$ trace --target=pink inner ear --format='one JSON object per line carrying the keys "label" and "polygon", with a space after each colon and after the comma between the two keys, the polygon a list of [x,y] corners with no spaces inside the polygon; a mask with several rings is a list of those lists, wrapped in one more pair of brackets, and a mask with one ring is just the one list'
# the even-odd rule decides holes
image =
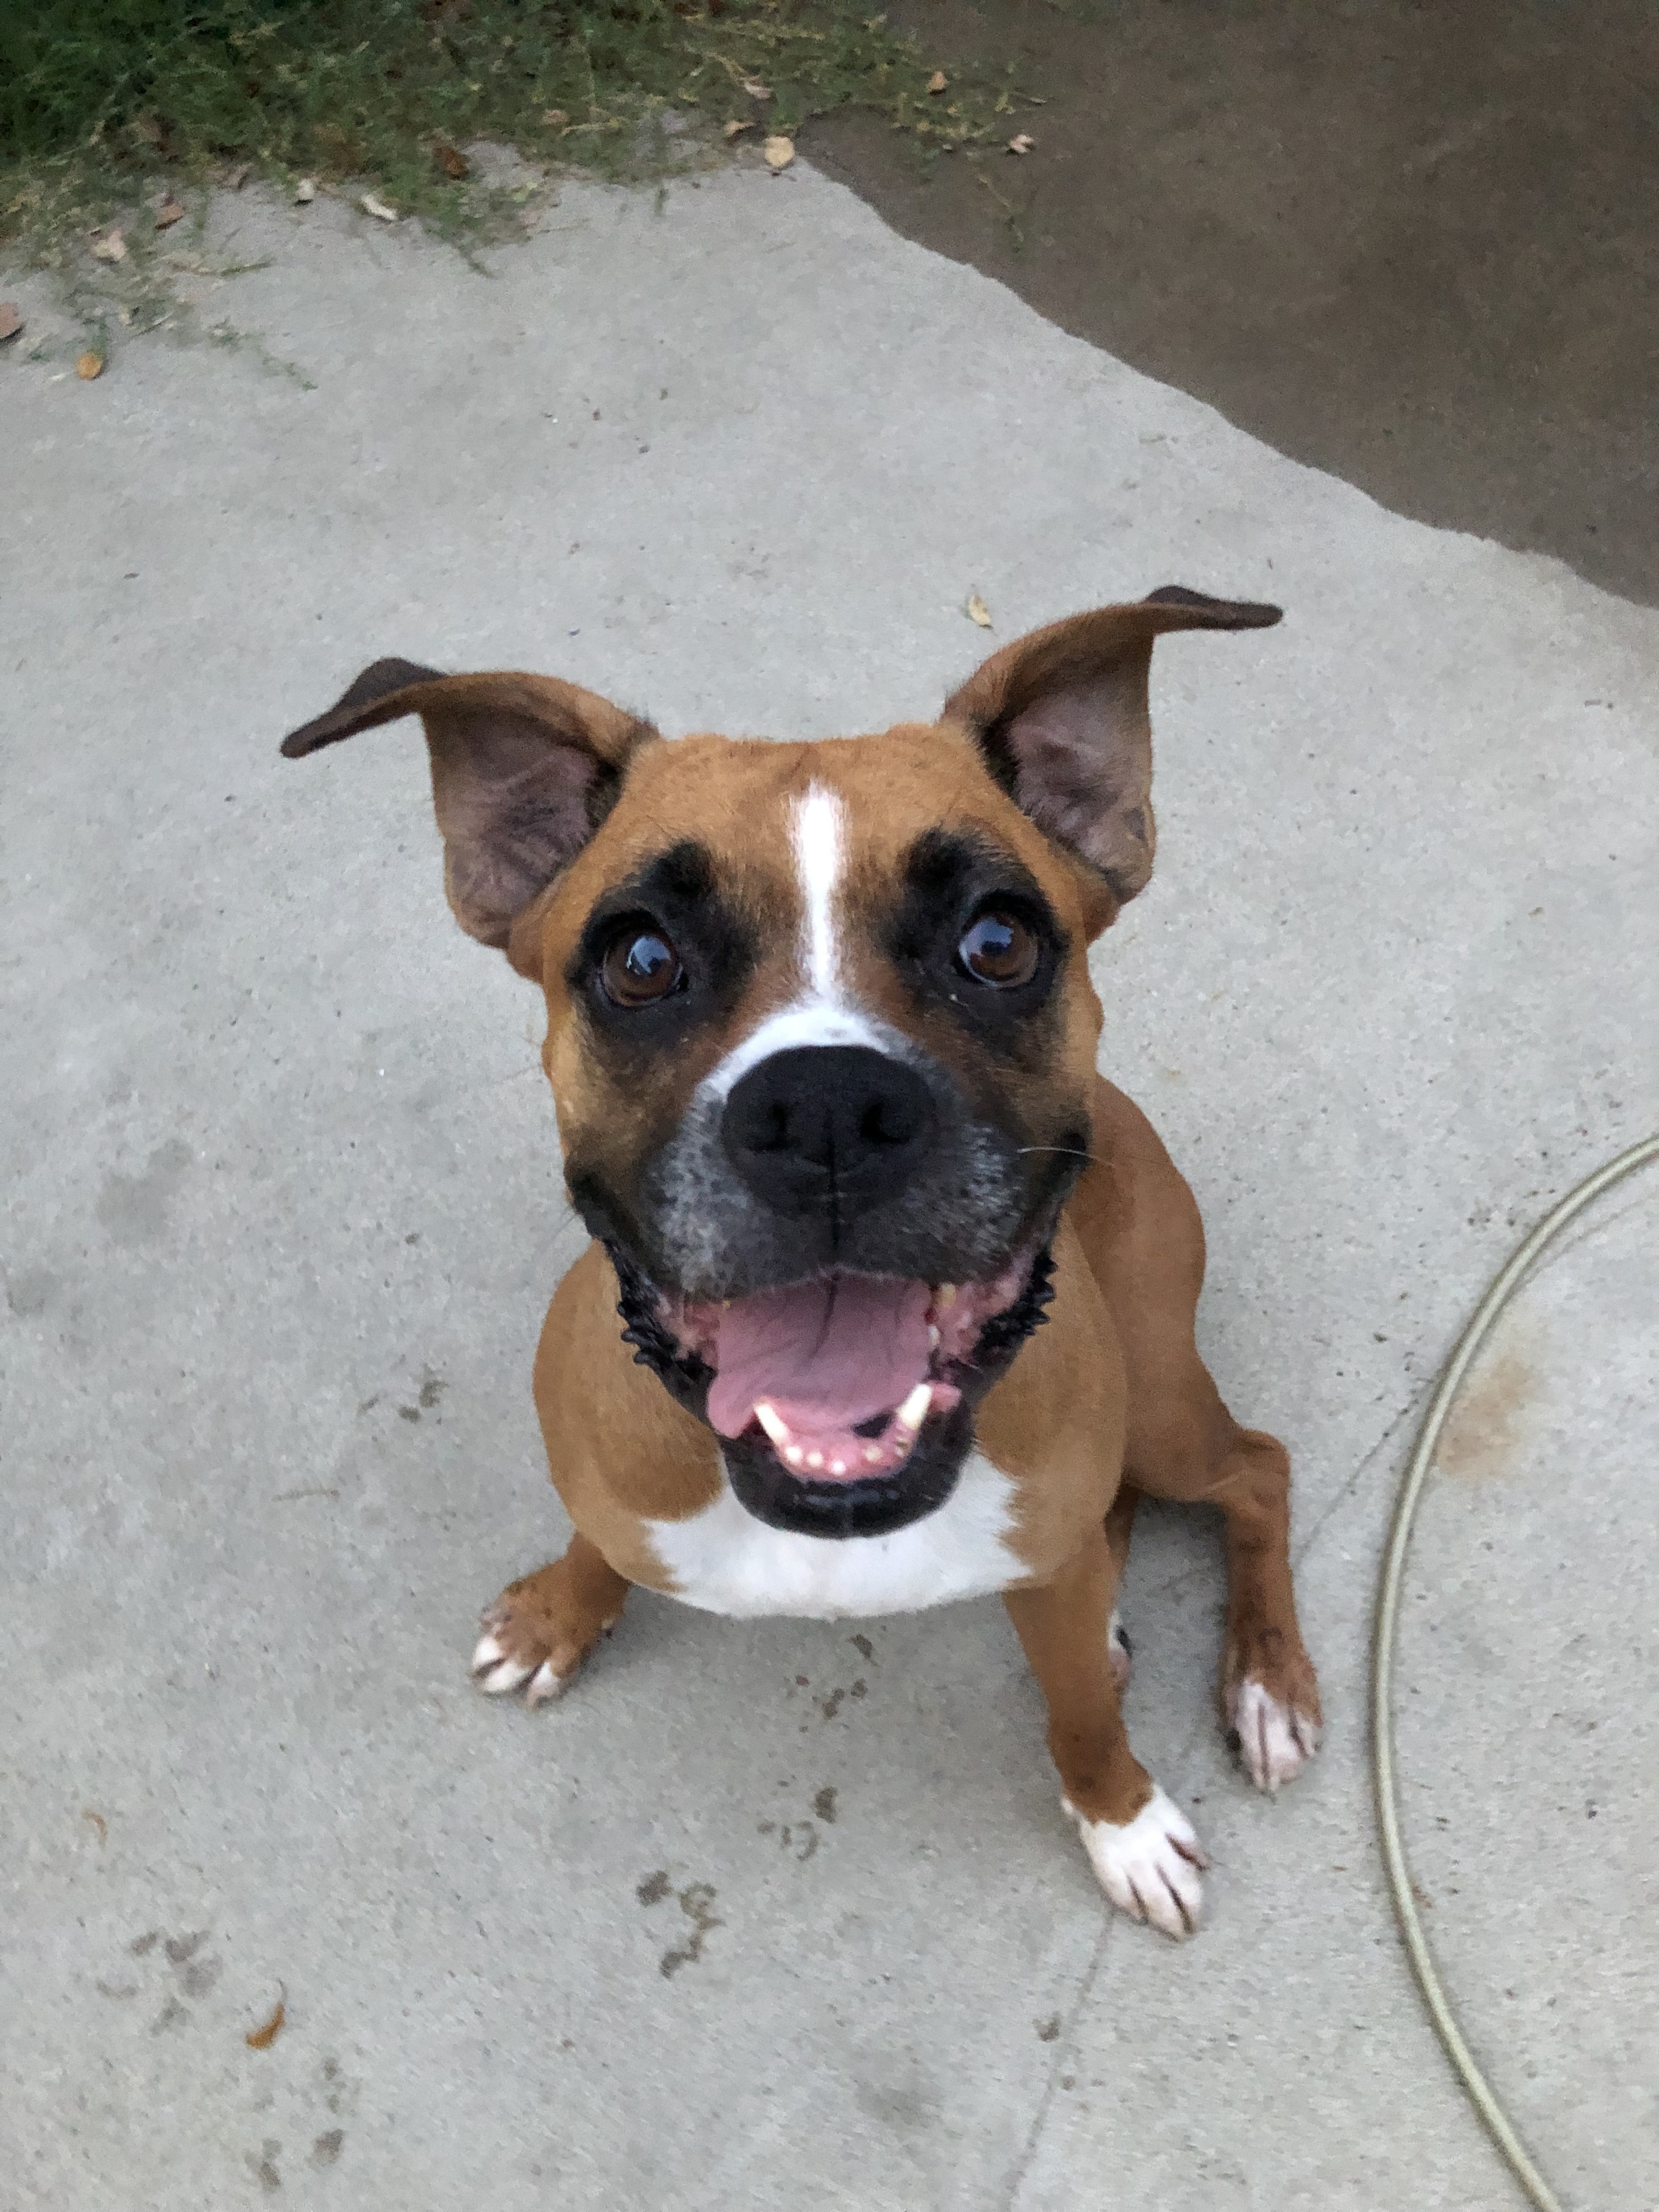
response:
{"label": "pink inner ear", "polygon": [[1016,765],[1018,803],[1043,833],[1074,849],[1111,879],[1121,897],[1131,896],[1144,885],[1152,867],[1152,842],[1149,794],[1151,771],[1150,729],[1143,702],[1144,671],[1136,678],[1120,667],[1094,681],[1052,693],[1012,717],[1001,734]]}
{"label": "pink inner ear", "polygon": [[507,775],[477,775],[471,762],[445,778],[439,817],[447,847],[447,887],[452,906],[465,929],[487,944],[505,947],[513,919],[573,860],[593,831],[592,802],[598,781],[613,773],[584,748],[538,737],[537,757]]}

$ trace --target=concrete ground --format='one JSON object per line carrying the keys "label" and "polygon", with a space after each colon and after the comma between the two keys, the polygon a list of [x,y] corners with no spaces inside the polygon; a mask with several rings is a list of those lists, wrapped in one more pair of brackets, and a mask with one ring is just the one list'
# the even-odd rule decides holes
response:
{"label": "concrete ground", "polygon": [[[1450,2079],[1410,1985],[1382,1888],[1366,1775],[1364,1697],[1371,1592],[1392,1494],[1431,1377],[1491,1272],[1548,1202],[1656,1118],[1658,619],[1543,558],[1402,519],[1046,322],[998,283],[910,244],[805,164],[640,197],[572,187],[543,233],[477,276],[447,253],[341,210],[227,203],[216,224],[260,270],[221,296],[265,351],[130,344],[97,384],[6,363],[0,562],[7,756],[5,1436],[3,2163],[11,2203],[66,2212],[247,2205],[1069,2211],[1074,2207],[1498,2212],[1516,2197]],[[1240,1781],[1212,1724],[1219,1562],[1200,1520],[1146,1514],[1128,1577],[1133,1737],[1214,1852],[1209,1924],[1183,1949],[1109,1917],[1059,1808],[1036,1692],[996,1603],[868,1624],[727,1623],[645,1597],[574,1693],[538,1718],[474,1696],[464,1673],[478,1606],[563,1542],[528,1394],[544,1302],[573,1255],[530,991],[449,921],[413,726],[292,765],[275,744],[376,655],[557,671],[688,727],[820,734],[928,711],[990,644],[1064,611],[1171,580],[1285,605],[1282,629],[1158,649],[1159,872],[1098,951],[1105,1066],[1148,1106],[1199,1190],[1212,1237],[1202,1338],[1231,1401],[1292,1446],[1302,1600],[1331,1726],[1316,1771],[1273,1803]],[[1568,2205],[1649,2212],[1659,2197],[1652,1457],[1656,1187],[1613,1200],[1528,1290],[1449,1445],[1417,1544],[1403,1643],[1401,1761],[1417,1875],[1468,2031]]]}
{"label": "concrete ground", "polygon": [[811,129],[811,151],[907,234],[994,275],[1061,325],[1211,404],[1283,452],[1343,476],[1396,510],[1558,556],[1605,587],[1659,604],[1659,410],[1654,404],[1659,305],[1659,106],[1655,100],[1652,0],[896,0],[891,20],[919,36],[929,59],[1000,80],[1011,67],[1023,94],[1010,122],[1036,141],[1027,159],[921,161],[911,142],[854,110]]}

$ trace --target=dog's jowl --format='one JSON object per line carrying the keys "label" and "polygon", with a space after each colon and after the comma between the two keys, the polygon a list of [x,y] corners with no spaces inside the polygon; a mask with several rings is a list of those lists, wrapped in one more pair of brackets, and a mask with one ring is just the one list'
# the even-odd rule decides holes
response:
{"label": "dog's jowl", "polygon": [[1192,1328],[1205,1257],[1194,1201],[1143,1115],[1095,1071],[1101,1017],[1085,954],[1153,865],[1148,670],[1159,633],[1269,625],[1278,611],[1171,588],[1056,623],[997,652],[928,724],[805,744],[696,736],[672,743],[601,698],[554,679],[519,673],[453,675],[382,660],[283,748],[295,757],[409,714],[425,724],[450,903],[459,922],[545,994],[545,1048],[571,1195],[594,1240],[557,1289],[533,1376],[553,1480],[576,1528],[565,1556],[510,1586],[488,1611],[473,1664],[483,1688],[541,1701],[563,1689],[637,1583],[728,1614],[867,1615],[1000,1591],[1047,1698],[1052,1753],[1090,1858],[1113,1904],[1178,1937],[1197,1924],[1203,1855],[1190,1824],[1133,1757],[1119,1711],[1130,1661],[1113,1606],[1140,1495],[1206,1503],[1225,1516],[1229,1595],[1220,1707],[1253,1781],[1270,1791],[1296,1774],[1319,1742],[1320,1700],[1295,1614],[1288,1557],[1288,1459],[1278,1441],[1235,1423],[1196,1354]]}

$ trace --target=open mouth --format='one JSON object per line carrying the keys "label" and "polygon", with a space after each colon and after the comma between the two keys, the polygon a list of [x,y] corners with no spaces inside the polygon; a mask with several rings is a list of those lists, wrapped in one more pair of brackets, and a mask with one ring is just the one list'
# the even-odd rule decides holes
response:
{"label": "open mouth", "polygon": [[1003,1321],[1031,1293],[1040,1255],[1028,1247],[996,1276],[984,1281],[941,1284],[841,1271],[720,1304],[663,1303],[662,1319],[684,1351],[711,1369],[706,1417],[719,1435],[768,1447],[783,1469],[809,1483],[848,1483],[893,1476],[908,1462],[928,1422],[944,1420],[957,1407]]}

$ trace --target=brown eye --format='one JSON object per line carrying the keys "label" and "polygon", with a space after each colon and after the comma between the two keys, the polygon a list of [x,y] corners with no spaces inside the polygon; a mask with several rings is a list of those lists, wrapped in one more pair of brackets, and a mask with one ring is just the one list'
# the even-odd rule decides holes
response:
{"label": "brown eye", "polygon": [[1023,922],[1007,913],[993,910],[976,918],[960,940],[957,954],[964,968],[979,981],[1000,988],[1015,988],[1030,981],[1037,970],[1041,946],[1034,933]]}
{"label": "brown eye", "polygon": [[639,1007],[664,999],[681,985],[685,975],[678,955],[668,939],[653,929],[627,930],[614,941],[602,961],[600,973],[604,991],[614,1004],[625,1008]]}

